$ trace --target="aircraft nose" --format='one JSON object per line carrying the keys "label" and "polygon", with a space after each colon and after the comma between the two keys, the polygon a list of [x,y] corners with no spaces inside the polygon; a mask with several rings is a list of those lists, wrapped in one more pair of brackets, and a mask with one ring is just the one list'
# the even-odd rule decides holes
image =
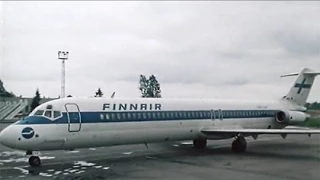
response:
{"label": "aircraft nose", "polygon": [[9,126],[7,127],[0,132],[0,144],[1,144],[8,147],[13,148],[15,148],[16,144],[16,139],[14,134],[10,129],[12,128]]}

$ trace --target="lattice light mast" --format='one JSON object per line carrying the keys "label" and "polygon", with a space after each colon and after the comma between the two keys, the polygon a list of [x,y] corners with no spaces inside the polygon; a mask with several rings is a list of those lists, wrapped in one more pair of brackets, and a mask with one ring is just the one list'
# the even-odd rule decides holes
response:
{"label": "lattice light mast", "polygon": [[60,98],[64,98],[65,96],[65,62],[68,58],[68,56],[69,52],[65,51],[58,51],[58,59],[62,61],[62,67],[61,82],[61,93]]}

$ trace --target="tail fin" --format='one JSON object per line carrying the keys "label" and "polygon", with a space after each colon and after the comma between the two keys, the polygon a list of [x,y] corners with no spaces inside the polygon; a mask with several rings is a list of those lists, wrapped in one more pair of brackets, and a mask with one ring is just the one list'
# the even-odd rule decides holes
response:
{"label": "tail fin", "polygon": [[320,75],[320,72],[315,72],[310,69],[306,68],[305,68],[299,73],[294,73],[286,75],[281,76],[281,77],[294,76],[298,76],[298,77],[293,85],[287,95],[282,98],[284,100],[286,100],[300,106],[304,106],[306,102],[313,84],[316,76],[319,75]]}

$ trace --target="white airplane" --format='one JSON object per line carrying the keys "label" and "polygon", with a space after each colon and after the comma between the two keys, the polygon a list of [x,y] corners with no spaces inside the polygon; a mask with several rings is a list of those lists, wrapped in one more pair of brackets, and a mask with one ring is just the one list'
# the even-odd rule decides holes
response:
{"label": "white airplane", "polygon": [[304,67],[300,73],[290,74],[285,76],[299,76],[287,95],[274,101],[237,101],[193,99],[138,98],[134,99],[106,98],[66,98],[54,100],[40,105],[25,118],[5,128],[0,135],[0,142],[4,145],[13,149],[24,150],[29,157],[29,165],[34,166],[41,166],[41,161],[36,152],[40,151],[63,150],[133,144],[153,143],[157,142],[170,141],[193,140],[194,148],[205,148],[208,140],[215,140],[235,138],[232,144],[232,149],[236,152],[243,152],[247,149],[245,137],[251,136],[255,139],[261,134],[280,134],[284,138],[289,134],[320,134],[320,130],[304,129],[284,129],[286,126],[302,122],[308,119],[304,106],[316,76],[320,74]]}

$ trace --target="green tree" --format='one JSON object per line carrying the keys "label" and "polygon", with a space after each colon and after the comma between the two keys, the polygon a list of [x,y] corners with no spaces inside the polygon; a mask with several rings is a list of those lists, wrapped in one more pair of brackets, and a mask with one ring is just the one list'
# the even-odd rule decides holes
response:
{"label": "green tree", "polygon": [[141,93],[141,97],[144,98],[161,98],[161,90],[160,85],[155,76],[153,75],[150,76],[148,80],[144,75],[140,75],[140,79],[139,83],[140,83],[139,89]]}
{"label": "green tree", "polygon": [[2,81],[1,80],[0,78],[0,97],[15,97],[15,96],[12,92],[8,92],[5,88]]}
{"label": "green tree", "polygon": [[96,93],[95,92],[95,97],[102,97],[103,95],[103,93],[101,89],[99,87]]}
{"label": "green tree", "polygon": [[35,96],[32,101],[31,105],[31,109],[30,112],[34,110],[36,107],[40,105],[40,101],[41,99],[39,91],[39,89],[37,89],[35,95]]}
{"label": "green tree", "polygon": [[312,102],[314,103],[306,103],[305,107],[309,110],[319,110],[320,108],[320,103],[316,102]]}

